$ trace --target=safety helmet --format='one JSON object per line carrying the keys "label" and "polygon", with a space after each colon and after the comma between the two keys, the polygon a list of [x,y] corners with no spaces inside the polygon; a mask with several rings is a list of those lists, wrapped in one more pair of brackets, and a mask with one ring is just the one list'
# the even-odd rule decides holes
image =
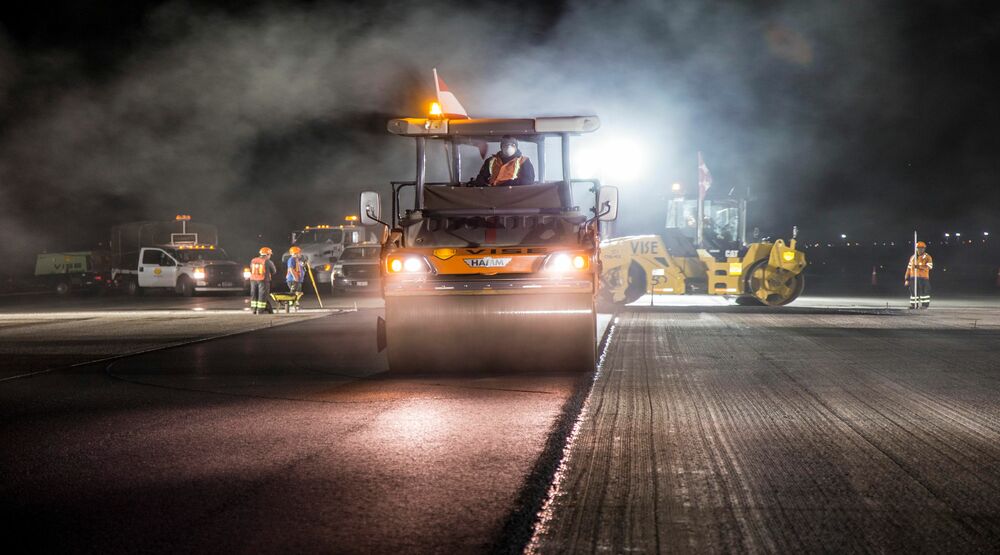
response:
{"label": "safety helmet", "polygon": [[259,250],[259,254],[263,256],[264,255],[271,255],[273,250],[268,247],[263,247]]}
{"label": "safety helmet", "polygon": [[919,241],[916,243],[916,247],[919,248],[926,248],[926,246],[925,242],[921,241]]}
{"label": "safety helmet", "polygon": [[299,246],[291,246],[289,249],[289,253],[293,255],[299,254],[303,251],[302,250]]}

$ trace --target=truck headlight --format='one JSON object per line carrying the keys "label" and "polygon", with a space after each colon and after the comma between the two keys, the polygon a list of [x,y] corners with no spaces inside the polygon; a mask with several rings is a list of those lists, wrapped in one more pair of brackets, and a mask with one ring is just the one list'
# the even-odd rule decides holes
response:
{"label": "truck headlight", "polygon": [[388,272],[392,274],[404,273],[413,274],[420,274],[429,273],[430,269],[428,264],[424,258],[420,256],[414,256],[392,256],[388,257],[386,263]]}
{"label": "truck headlight", "polygon": [[547,259],[544,265],[544,270],[558,273],[576,271],[584,271],[590,269],[590,257],[585,253],[571,253],[561,252],[550,255]]}
{"label": "truck headlight", "polygon": [[192,273],[192,277],[197,280],[201,280],[205,279],[206,273],[204,268],[195,268]]}
{"label": "truck headlight", "polygon": [[249,268],[244,268],[243,273],[243,279],[245,280],[249,280],[251,276],[251,272]]}

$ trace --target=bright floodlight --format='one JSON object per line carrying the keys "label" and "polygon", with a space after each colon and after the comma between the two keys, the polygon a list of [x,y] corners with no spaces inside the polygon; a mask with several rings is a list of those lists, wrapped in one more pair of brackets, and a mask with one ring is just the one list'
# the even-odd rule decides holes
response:
{"label": "bright floodlight", "polygon": [[630,138],[612,138],[593,148],[584,148],[575,153],[573,157],[573,173],[575,177],[583,179],[591,179],[596,178],[609,183],[619,183],[635,181],[645,176],[647,156],[642,144]]}
{"label": "bright floodlight", "polygon": [[847,237],[847,235],[845,234],[841,234],[841,238],[844,239],[848,238]]}

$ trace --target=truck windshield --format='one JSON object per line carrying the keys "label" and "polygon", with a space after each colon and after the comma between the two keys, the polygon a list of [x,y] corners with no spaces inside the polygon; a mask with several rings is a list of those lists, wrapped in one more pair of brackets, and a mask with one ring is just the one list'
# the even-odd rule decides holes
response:
{"label": "truck windshield", "polygon": [[181,262],[186,263],[201,261],[224,261],[229,260],[228,254],[220,248],[210,250],[192,249],[179,249],[170,253]]}
{"label": "truck windshield", "polygon": [[378,258],[379,254],[379,247],[371,246],[373,247],[364,247],[346,248],[340,260],[374,260]]}
{"label": "truck windshield", "polygon": [[339,244],[343,242],[343,231],[339,229],[317,229],[313,230],[306,230],[297,235],[296,244],[310,244],[330,242]]}

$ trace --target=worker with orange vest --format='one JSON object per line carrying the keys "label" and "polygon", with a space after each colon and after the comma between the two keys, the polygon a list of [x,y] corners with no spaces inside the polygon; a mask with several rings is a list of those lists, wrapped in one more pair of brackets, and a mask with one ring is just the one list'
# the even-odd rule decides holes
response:
{"label": "worker with orange vest", "polygon": [[535,174],[530,159],[522,154],[518,147],[518,141],[510,135],[501,137],[500,146],[500,151],[485,160],[478,175],[471,184],[475,186],[505,186],[531,184],[535,182]]}
{"label": "worker with orange vest", "polygon": [[[933,261],[931,256],[925,252],[926,244],[920,240],[916,245],[916,253],[910,257],[904,279],[904,285],[910,289],[910,309],[929,308],[931,291],[930,280],[930,272],[933,268]],[[910,279],[915,280],[915,286],[911,283]]]}
{"label": "worker with orange vest", "polygon": [[259,251],[259,256],[251,260],[250,267],[250,304],[253,314],[261,314],[272,311],[269,303],[270,283],[272,275],[276,273],[276,267],[271,260],[272,250],[267,247],[262,247]]}

